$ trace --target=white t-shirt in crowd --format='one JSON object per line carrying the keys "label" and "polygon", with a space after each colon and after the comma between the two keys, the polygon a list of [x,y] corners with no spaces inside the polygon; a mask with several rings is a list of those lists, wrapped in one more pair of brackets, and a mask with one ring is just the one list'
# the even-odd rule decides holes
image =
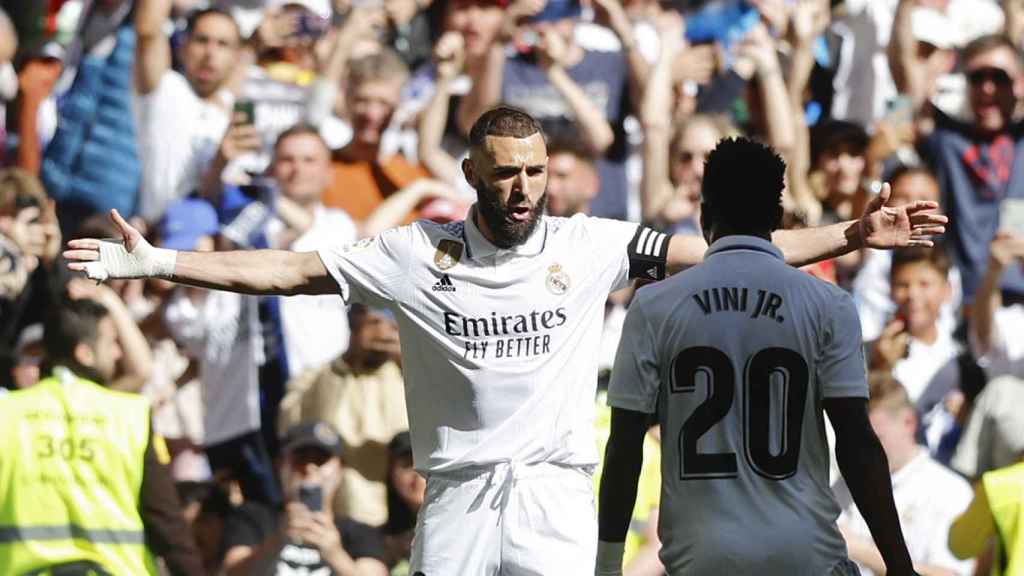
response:
{"label": "white t-shirt in crowd", "polygon": [[907,357],[897,362],[893,367],[892,374],[905,388],[912,403],[916,402],[944,367],[956,358],[959,353],[960,349],[950,333],[940,331],[938,337],[934,343],[930,344],[912,338],[908,346]]}
{"label": "white t-shirt in crowd", "polygon": [[[947,545],[949,529],[954,519],[967,508],[973,497],[973,492],[968,482],[931,458],[923,447],[914,458],[892,474],[893,495],[900,523],[910,556],[914,563],[931,565],[951,570],[957,575],[966,576],[973,574],[974,560],[958,560],[952,554]],[[840,520],[853,535],[871,540],[870,530],[855,504],[845,483],[840,480],[833,488],[843,510]],[[873,576],[873,572],[861,566],[862,575]]]}
{"label": "white t-shirt in crowd", "polygon": [[[335,295],[298,295],[280,299],[280,313],[285,349],[290,375],[294,377],[308,370],[319,368],[333,360],[347,349],[350,336],[347,309],[344,300]],[[357,240],[356,226],[345,211],[318,205],[315,209],[313,223],[309,230],[285,248],[295,251],[313,251],[339,242],[348,243]],[[269,226],[272,239],[283,227],[279,221],[272,221]]]}
{"label": "white t-shirt in crowd", "polygon": [[257,297],[221,291],[208,291],[200,303],[193,302],[182,287],[175,292],[165,312],[165,321],[172,335],[200,364],[199,379],[202,386],[203,416],[203,445],[208,446],[226,441],[246,433],[259,430],[261,425],[258,370],[264,362],[262,337],[259,326]]}
{"label": "white t-shirt in crowd", "polygon": [[[543,216],[534,233],[521,246],[501,250],[486,240],[471,219],[442,225],[421,221],[352,244],[320,250],[319,254],[346,301],[391,307],[399,321],[410,428],[416,468],[431,473],[503,462],[526,464],[544,462],[584,466],[597,464],[594,434],[594,400],[605,302],[610,291],[626,286],[631,261],[628,254],[639,236],[637,224],[576,215],[569,219]],[[652,232],[649,253],[667,248],[668,237]]]}
{"label": "white t-shirt in crowd", "polygon": [[139,198],[138,212],[146,220],[153,221],[160,218],[168,204],[189,194],[196,189],[206,168],[215,155],[229,123],[229,113],[233,98],[225,91],[218,95],[223,101],[221,106],[200,98],[181,74],[170,70],[165,72],[157,86],[151,93],[137,97],[139,155],[142,167],[142,179]]}
{"label": "white t-shirt in crowd", "polygon": [[990,380],[1002,376],[1012,376],[1019,379],[1024,379],[1024,338],[1019,337],[1021,326],[1024,326],[1024,305],[1020,304],[1001,307],[994,312],[991,327],[992,332],[990,348],[986,351],[981,350],[972,331],[969,344]]}
{"label": "white t-shirt in crowd", "polygon": [[829,488],[829,453],[824,426],[822,402],[826,398],[868,396],[859,323],[851,298],[844,291],[785,264],[781,252],[767,240],[749,236],[730,236],[713,242],[702,264],[637,292],[628,312],[609,390],[608,403],[612,407],[660,415],[662,435],[662,504],[659,529],[662,562],[670,574],[824,575],[846,559],[845,545],[835,523],[840,510]]}

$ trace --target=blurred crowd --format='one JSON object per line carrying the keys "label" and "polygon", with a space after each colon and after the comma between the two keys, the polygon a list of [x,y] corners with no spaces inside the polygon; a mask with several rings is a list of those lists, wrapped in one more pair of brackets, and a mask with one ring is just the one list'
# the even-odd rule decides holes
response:
{"label": "blurred crowd", "polygon": [[[704,159],[720,138],[746,133],[773,146],[787,159],[786,226],[814,226],[854,219],[888,181],[894,204],[934,199],[951,221],[937,247],[858,252],[808,267],[806,271],[850,291],[858,305],[871,383],[871,419],[888,455],[903,529],[921,574],[981,574],[1001,560],[997,550],[950,537],[950,529],[974,499],[970,482],[1017,462],[1024,453],[1024,347],[1024,301],[1024,0],[229,0],[0,0],[0,375],[5,389],[27,389],[49,374],[43,323],[48,311],[82,299],[100,303],[113,322],[120,351],[105,386],[149,398],[155,433],[166,439],[171,471],[207,571],[246,574],[262,563],[278,574],[320,566],[333,548],[344,547],[362,574],[402,574],[425,484],[412,467],[396,319],[385,309],[346,307],[338,296],[256,297],[174,286],[162,280],[117,280],[100,286],[73,276],[59,259],[69,238],[119,236],[105,214],[115,207],[159,246],[180,250],[279,249],[312,250],[323,244],[353,242],[423,217],[442,222],[464,218],[477,196],[461,174],[469,127],[484,110],[502,101],[522,108],[541,120],[549,144],[548,213],[642,221],[670,233],[700,234],[700,189]],[[653,430],[644,467],[626,574],[657,574],[658,434]],[[837,479],[842,528],[852,557],[867,571],[884,571],[865,524]],[[629,293],[608,300],[602,364],[611,367]],[[325,527],[297,489],[312,478],[336,523]],[[265,546],[283,530],[302,535],[303,546]],[[607,434],[607,409],[600,400],[598,424]]]}

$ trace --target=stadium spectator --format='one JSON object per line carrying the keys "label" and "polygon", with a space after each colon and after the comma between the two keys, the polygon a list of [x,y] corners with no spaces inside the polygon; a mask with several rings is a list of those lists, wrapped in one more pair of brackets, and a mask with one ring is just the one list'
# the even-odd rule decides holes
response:
{"label": "stadium spectator", "polygon": [[[850,288],[857,306],[865,341],[874,341],[896,309],[891,299],[889,279],[892,253],[887,251],[867,250],[864,256],[864,262]],[[892,205],[901,205],[921,200],[939,202],[939,185],[933,174],[925,166],[898,168],[887,178],[892,188]],[[957,325],[961,296],[959,271],[951,264],[948,279],[952,293],[950,299],[942,305],[939,320],[940,331],[952,333]]]}
{"label": "stadium spectator", "polygon": [[[358,235],[355,223],[344,210],[324,206],[323,198],[330,185],[332,177],[330,151],[316,129],[307,125],[296,125],[284,131],[276,142],[270,173],[277,185],[276,217],[269,222],[267,232],[269,245],[274,248],[300,251],[311,250],[336,238],[346,238],[351,242],[356,240]],[[345,351],[349,340],[348,316],[342,300],[328,296],[297,296],[280,300],[280,320],[289,375],[297,376],[308,370],[317,370]],[[358,194],[354,189],[349,194]]]}
{"label": "stadium spectator", "polygon": [[[423,168],[410,162],[400,155],[381,157],[381,138],[400,100],[402,88],[408,76],[406,66],[392,50],[383,50],[354,61],[350,64],[346,89],[347,108],[353,132],[352,141],[333,155],[333,182],[322,198],[325,205],[342,209],[358,222],[365,221],[386,198],[420,178],[426,177],[427,173]],[[415,211],[404,215],[403,223],[414,220],[417,215]]]}
{"label": "stadium spectator", "polygon": [[200,553],[200,557],[207,574],[220,574],[225,521],[233,507],[226,492],[218,485],[212,482],[202,482],[188,481],[176,483],[176,487],[181,503],[184,516],[191,529]]}
{"label": "stadium spectator", "polygon": [[0,515],[0,525],[5,527],[0,543],[0,573],[13,574],[39,572],[158,574],[154,556],[161,556],[170,573],[177,575],[203,574],[200,557],[186,523],[167,468],[167,453],[161,439],[151,433],[149,404],[143,397],[109,390],[121,352],[117,326],[102,304],[86,298],[63,303],[51,310],[45,327],[46,378],[31,388],[0,396],[0,441],[7,447],[0,456],[0,494],[6,504]]}
{"label": "stadium spectator", "polygon": [[42,314],[56,298],[59,288],[57,279],[60,273],[53,267],[59,254],[62,237],[53,201],[47,198],[45,191],[38,179],[17,168],[0,169],[0,321],[0,379],[5,387],[11,387],[10,372],[14,362],[13,349],[21,332],[26,326],[43,321]]}
{"label": "stadium spectator", "polygon": [[886,324],[879,339],[868,345],[870,369],[891,372],[905,387],[912,402],[916,402],[931,385],[933,379],[943,366],[957,355],[958,349],[951,332],[941,330],[937,320],[942,306],[950,297],[951,291],[948,280],[949,260],[941,248],[901,249],[893,254],[890,276],[892,300],[897,310]]}
{"label": "stadium spectator", "polygon": [[388,454],[384,448],[397,432],[408,429],[404,383],[401,370],[398,328],[392,313],[385,309],[353,305],[350,312],[352,331],[351,343],[345,353],[328,365],[300,376],[288,383],[288,392],[282,402],[278,425],[283,430],[303,422],[322,420],[334,425],[342,439],[346,453],[343,481],[332,504],[335,511],[369,525],[378,526],[385,523],[387,515]]}
{"label": "stadium spectator", "polygon": [[[68,226],[96,211],[102,212],[115,207],[133,215],[137,204],[142,169],[136,144],[137,122],[132,100],[132,85],[137,39],[131,18],[132,2],[98,2],[83,8],[79,23],[82,34],[69,47],[63,63],[66,71],[64,88],[54,100],[56,108],[55,133],[44,149],[40,175],[50,196],[57,200],[62,223]],[[37,141],[33,134],[30,141]]]}
{"label": "stadium spectator", "polygon": [[1021,522],[1024,509],[1021,494],[1024,487],[1024,463],[1018,463],[984,473],[975,488],[974,497],[968,508],[954,523],[949,532],[949,547],[957,557],[965,559],[980,556],[989,551],[994,561],[994,571],[1010,576],[1020,574],[1023,567]]}
{"label": "stadium spectator", "polygon": [[[967,97],[972,119],[969,124],[955,120],[927,103],[921,109],[934,117],[935,129],[922,143],[926,159],[932,164],[942,190],[943,206],[952,223],[948,239],[952,258],[962,274],[964,301],[970,303],[984,274],[990,243],[996,232],[1000,207],[1006,198],[1024,198],[1024,186],[1018,182],[1024,173],[1014,168],[1024,148],[1018,144],[1019,137],[1014,118],[1021,78],[1021,60],[1019,49],[1005,36],[993,35],[980,37],[967,45],[960,54],[963,70],[968,82]],[[1009,268],[1002,280],[1002,289],[1016,294],[1024,293],[1024,269]]]}
{"label": "stadium spectator", "polygon": [[387,574],[382,543],[375,530],[348,517],[334,514],[326,503],[332,502],[341,481],[345,455],[341,439],[330,425],[320,420],[292,426],[282,440],[283,454],[280,469],[285,496],[285,509],[279,510],[262,504],[248,502],[232,512],[225,527],[225,573],[229,575],[265,574],[283,576],[297,573],[328,573],[364,576],[383,576]]}
{"label": "stadium spectator", "polygon": [[600,184],[594,154],[576,137],[568,135],[550,141],[548,145],[548,213],[553,216],[571,217],[577,214],[590,214],[591,210],[590,204],[599,192]]}
{"label": "stadium spectator", "polygon": [[974,352],[991,380],[974,400],[965,428],[952,463],[957,470],[974,479],[991,470],[1008,466],[1015,462],[1019,453],[1024,450],[1024,421],[1018,408],[1024,400],[1024,342],[1020,337],[1020,323],[1024,310],[1024,304],[1016,303],[1004,307],[1000,287],[1000,280],[1008,268],[1019,267],[1024,260],[1024,242],[1020,234],[1001,229],[990,244],[988,266],[976,294],[969,339]]}
{"label": "stadium spectator", "polygon": [[13,389],[23,389],[28,388],[37,383],[41,377],[41,364],[44,356],[43,345],[43,324],[33,324],[24,328],[19,336],[13,352],[14,356],[13,367],[11,368],[10,379],[13,385]]}
{"label": "stadium spectator", "polygon": [[238,148],[255,148],[254,134],[235,128],[222,140],[229,126],[231,108],[234,98],[229,86],[241,62],[241,38],[239,28],[230,13],[213,8],[196,11],[189,17],[185,40],[180,50],[183,72],[172,69],[172,48],[163,28],[171,10],[172,0],[140,0],[135,10],[135,29],[138,36],[135,77],[139,111],[139,130],[138,145],[143,177],[139,193],[138,213],[146,220],[154,222],[160,218],[168,204],[191,193],[199,187],[210,163],[217,157],[234,156]]}
{"label": "stadium spectator", "polygon": [[415,528],[417,524],[417,516],[425,498],[426,486],[425,478],[414,469],[411,439],[407,430],[397,434],[388,444],[387,509],[387,520],[380,530],[382,534],[387,555],[387,562],[393,576],[408,574]]}
{"label": "stadium spectator", "polygon": [[[905,388],[888,373],[874,372],[869,377],[869,418],[886,454],[892,479],[893,495],[898,516],[915,570],[922,575],[939,574],[973,575],[974,564],[969,561],[958,561],[949,550],[947,536],[954,519],[966,509],[971,499],[971,486],[960,477],[931,458],[926,448],[918,444],[916,438],[918,418]],[[843,511],[838,521],[851,558],[859,564],[862,573],[868,576],[885,572],[884,564],[868,528],[844,482],[840,481],[832,486],[836,499]]]}
{"label": "stadium spectator", "polygon": [[[163,311],[165,325],[173,338],[198,365],[198,374],[203,393],[203,446],[212,471],[217,479],[237,481],[245,499],[272,504],[280,503],[280,495],[267,447],[262,434],[263,416],[261,411],[259,369],[265,361],[262,335],[258,324],[257,297],[181,286],[171,296]],[[218,224],[216,212],[206,201],[189,198],[169,205],[159,226],[160,245],[173,249],[212,251],[215,246]]]}

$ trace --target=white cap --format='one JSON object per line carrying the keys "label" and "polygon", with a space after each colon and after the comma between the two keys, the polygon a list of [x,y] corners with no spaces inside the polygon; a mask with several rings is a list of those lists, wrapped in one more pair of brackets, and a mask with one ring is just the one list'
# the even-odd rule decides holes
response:
{"label": "white cap", "polygon": [[918,41],[927,43],[941,49],[951,49],[961,44],[961,37],[952,20],[945,14],[935,9],[923,7],[914,7],[911,13],[911,26],[914,38]]}
{"label": "white cap", "polygon": [[265,4],[265,9],[274,9],[282,7],[286,5],[298,5],[302,6],[323,19],[329,19],[332,15],[332,8],[330,0],[267,0]]}

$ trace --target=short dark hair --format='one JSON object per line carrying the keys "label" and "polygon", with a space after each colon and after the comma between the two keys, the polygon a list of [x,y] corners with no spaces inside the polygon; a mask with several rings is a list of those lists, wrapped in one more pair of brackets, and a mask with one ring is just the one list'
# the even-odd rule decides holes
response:
{"label": "short dark hair", "polygon": [[913,176],[922,176],[927,178],[933,182],[938,186],[938,182],[936,176],[930,169],[923,165],[908,164],[900,164],[891,171],[885,179],[894,187],[899,180]]}
{"label": "short dark hair", "polygon": [[961,60],[964,65],[971,60],[984,53],[1000,48],[1005,48],[1011,51],[1014,55],[1017,61],[1018,67],[1024,67],[1024,58],[1015,43],[1005,34],[987,34],[979,37],[973,40],[962,49]]}
{"label": "short dark hair", "polygon": [[77,367],[74,355],[75,348],[82,343],[94,345],[98,338],[99,322],[108,315],[108,310],[101,304],[91,299],[65,300],[47,315],[44,330],[44,345],[48,362],[56,364],[71,364]]}
{"label": "short dark hair", "polygon": [[188,16],[186,20],[186,25],[185,29],[186,37],[191,36],[199,21],[208,16],[220,16],[226,18],[232,22],[237,34],[237,39],[240,43],[242,39],[242,34],[241,29],[238,23],[230,12],[224,9],[215,7],[210,7],[193,11]]}
{"label": "short dark hair", "polygon": [[895,249],[892,254],[890,277],[901,267],[919,263],[925,263],[929,265],[941,274],[943,278],[947,277],[951,266],[949,256],[941,245],[937,244],[931,247],[907,247]]}
{"label": "short dark hair", "polygon": [[486,111],[474,122],[469,135],[470,150],[478,150],[484,147],[487,136],[525,138],[537,133],[543,134],[542,128],[537,120],[524,110],[510,105],[501,104]]}
{"label": "short dark hair", "polygon": [[548,156],[552,157],[559,154],[567,154],[573,156],[578,160],[591,165],[595,164],[597,157],[591,148],[585,145],[584,141],[575,130],[570,132],[551,137],[547,143]]}
{"label": "short dark hair", "polygon": [[830,119],[816,125],[811,131],[811,156],[812,164],[816,164],[824,153],[835,150],[841,146],[849,146],[858,154],[865,154],[871,138],[865,128],[859,123],[843,120]]}
{"label": "short dark hair", "polygon": [[768,145],[743,137],[722,139],[707,157],[701,189],[703,208],[708,222],[720,222],[737,231],[773,231],[780,225],[782,213],[781,204],[785,181],[786,164],[780,156]]}
{"label": "short dark hair", "polygon": [[304,135],[313,136],[323,145],[324,149],[330,152],[330,148],[316,127],[308,123],[299,123],[292,126],[280,133],[275,141],[273,149],[276,151],[282,142],[294,136]]}

